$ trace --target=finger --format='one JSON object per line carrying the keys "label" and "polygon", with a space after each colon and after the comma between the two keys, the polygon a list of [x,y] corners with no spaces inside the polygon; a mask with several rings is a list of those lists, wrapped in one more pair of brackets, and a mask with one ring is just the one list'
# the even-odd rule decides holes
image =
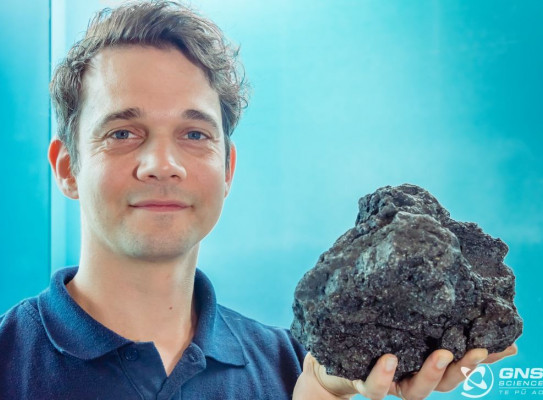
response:
{"label": "finger", "polygon": [[507,357],[515,355],[518,353],[518,348],[516,344],[512,344],[512,345],[508,347],[502,352],[489,354],[487,358],[481,362],[486,363],[493,363]]}
{"label": "finger", "polygon": [[465,353],[465,355],[459,360],[451,364],[446,370],[440,383],[434,388],[438,391],[446,392],[453,389],[466,378],[461,368],[467,368],[471,370],[475,369],[481,362],[487,358],[489,352],[485,349],[472,349]]}
{"label": "finger", "polygon": [[418,373],[411,377],[400,382],[398,385],[404,398],[411,400],[422,399],[426,398],[439,384],[445,372],[447,367],[452,361],[454,357],[452,353],[447,350],[441,349],[433,352],[425,361]]}
{"label": "finger", "polygon": [[372,400],[384,398],[387,394],[391,385],[398,362],[397,357],[391,354],[387,354],[380,357],[368,376],[365,382],[359,380],[354,382],[356,388],[360,394]]}
{"label": "finger", "polygon": [[357,393],[357,389],[355,388],[354,381],[339,377],[326,374],[326,369],[308,352],[304,361],[304,371],[312,371],[318,382],[323,389],[334,396],[341,398],[348,398]]}

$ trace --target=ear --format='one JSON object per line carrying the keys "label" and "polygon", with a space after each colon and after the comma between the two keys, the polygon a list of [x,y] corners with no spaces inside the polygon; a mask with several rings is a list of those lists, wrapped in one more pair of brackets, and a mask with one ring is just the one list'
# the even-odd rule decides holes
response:
{"label": "ear", "polygon": [[48,153],[48,157],[57,185],[64,195],[72,199],[78,199],[77,181],[72,173],[70,165],[71,161],[67,148],[60,139],[56,138],[51,141]]}
{"label": "ear", "polygon": [[229,166],[226,170],[225,175],[225,192],[224,197],[226,198],[230,190],[234,174],[236,163],[236,148],[233,142],[231,141],[230,143]]}

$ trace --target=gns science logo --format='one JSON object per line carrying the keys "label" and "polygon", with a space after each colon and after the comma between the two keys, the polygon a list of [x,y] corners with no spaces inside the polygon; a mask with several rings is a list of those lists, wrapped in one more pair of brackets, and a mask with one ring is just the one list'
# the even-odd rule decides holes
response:
{"label": "gns science logo", "polygon": [[466,379],[463,384],[463,388],[462,395],[469,398],[481,398],[490,392],[494,383],[494,376],[489,366],[485,364],[481,364],[472,370],[466,367],[461,367],[461,371]]}

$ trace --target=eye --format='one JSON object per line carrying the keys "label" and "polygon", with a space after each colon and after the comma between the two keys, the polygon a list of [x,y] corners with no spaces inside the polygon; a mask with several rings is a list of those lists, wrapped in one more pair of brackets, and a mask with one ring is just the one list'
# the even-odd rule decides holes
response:
{"label": "eye", "polygon": [[206,137],[202,132],[196,131],[191,131],[187,133],[187,138],[189,139],[198,141],[202,139],[205,139]]}
{"label": "eye", "polygon": [[132,134],[133,133],[127,130],[119,130],[114,132],[113,132],[111,136],[112,137],[115,139],[123,140],[124,139],[129,139]]}

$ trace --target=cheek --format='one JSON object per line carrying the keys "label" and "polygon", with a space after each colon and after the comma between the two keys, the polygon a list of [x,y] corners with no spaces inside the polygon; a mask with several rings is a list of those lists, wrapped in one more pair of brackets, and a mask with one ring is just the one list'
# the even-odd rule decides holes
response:
{"label": "cheek", "polygon": [[225,169],[224,162],[220,162],[218,159],[213,162],[209,162],[197,169],[197,175],[198,181],[202,183],[206,191],[210,193],[219,192],[224,191],[225,179]]}
{"label": "cheek", "polygon": [[107,211],[107,205],[120,200],[123,185],[127,182],[126,176],[123,180],[121,173],[115,168],[110,166],[103,160],[96,160],[97,162],[88,163],[82,168],[78,177],[78,185],[81,205],[82,209],[97,208],[96,213],[100,214]]}

